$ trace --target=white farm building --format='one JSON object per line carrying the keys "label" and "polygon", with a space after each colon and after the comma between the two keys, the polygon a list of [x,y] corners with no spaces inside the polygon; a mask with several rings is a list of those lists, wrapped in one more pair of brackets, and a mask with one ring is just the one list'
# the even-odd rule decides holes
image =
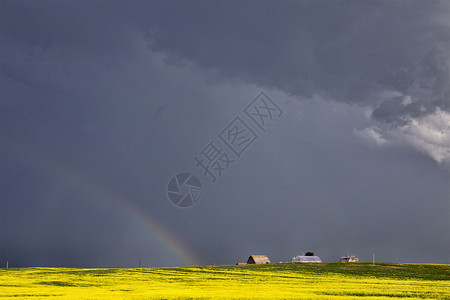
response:
{"label": "white farm building", "polygon": [[308,263],[322,263],[322,260],[317,256],[306,256],[296,255],[298,256],[294,256],[291,260],[291,262]]}

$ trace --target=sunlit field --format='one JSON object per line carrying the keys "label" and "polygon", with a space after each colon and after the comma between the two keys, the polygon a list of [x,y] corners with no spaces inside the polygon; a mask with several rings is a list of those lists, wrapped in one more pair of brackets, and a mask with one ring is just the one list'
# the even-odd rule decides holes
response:
{"label": "sunlit field", "polygon": [[150,269],[84,269],[50,268],[0,269],[0,298],[15,297],[42,298],[51,296],[53,298],[103,298],[170,299],[202,298],[267,299],[277,298],[328,299],[353,299],[357,298],[384,299],[398,298],[421,299],[450,299],[450,265],[387,264],[351,263],[309,264],[287,263],[265,265],[194,267]]}

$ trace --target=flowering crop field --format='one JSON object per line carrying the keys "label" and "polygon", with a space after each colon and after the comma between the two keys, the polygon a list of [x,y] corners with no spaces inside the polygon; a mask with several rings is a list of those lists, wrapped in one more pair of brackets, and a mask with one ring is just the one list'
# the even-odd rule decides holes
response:
{"label": "flowering crop field", "polygon": [[319,264],[278,263],[265,265],[163,268],[113,269],[28,268],[0,270],[0,298],[20,297],[27,298],[47,298],[96,299],[100,298],[141,299],[207,299],[211,298],[230,299],[272,299],[276,298],[289,299],[387,299],[398,298],[421,299],[450,299],[450,265],[408,264],[328,263]]}

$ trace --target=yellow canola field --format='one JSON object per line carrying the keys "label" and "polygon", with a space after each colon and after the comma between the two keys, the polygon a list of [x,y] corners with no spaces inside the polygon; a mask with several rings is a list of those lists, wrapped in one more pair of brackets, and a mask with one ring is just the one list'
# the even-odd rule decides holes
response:
{"label": "yellow canola field", "polygon": [[323,273],[311,272],[307,269],[294,270],[290,269],[272,271],[269,267],[259,268],[253,266],[231,267],[194,267],[151,269],[78,269],[56,268],[4,269],[0,271],[0,298],[20,297],[37,299],[51,296],[52,299],[68,298],[73,299],[189,299],[206,299],[210,298],[229,299],[365,299],[390,299],[395,298],[420,299],[450,299],[450,280],[408,279],[341,274],[325,271]]}

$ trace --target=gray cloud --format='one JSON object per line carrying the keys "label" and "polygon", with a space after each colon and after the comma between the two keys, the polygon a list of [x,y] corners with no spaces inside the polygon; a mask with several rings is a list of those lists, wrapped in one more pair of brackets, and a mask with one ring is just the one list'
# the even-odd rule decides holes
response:
{"label": "gray cloud", "polygon": [[[320,93],[329,98],[345,102],[370,104],[375,105],[375,118],[391,120],[390,110],[397,115],[399,108],[389,104],[390,98],[385,105],[378,103],[378,93],[388,89],[412,96],[414,105],[403,108],[404,113],[416,113],[433,112],[436,106],[448,110],[448,84],[449,78],[448,57],[450,38],[449,24],[446,18],[449,8],[447,3],[436,1],[393,2],[389,1],[368,2],[350,1],[324,2],[305,1],[300,3],[286,2],[275,5],[271,2],[245,3],[226,2],[212,3],[203,2],[187,3],[174,1],[169,4],[155,1],[150,3],[135,3],[131,5],[120,2],[107,4],[81,2],[76,5],[51,2],[51,9],[33,2],[5,3],[13,7],[2,19],[4,29],[2,35],[3,40],[32,46],[38,49],[59,48],[67,54],[95,56],[96,60],[112,63],[133,54],[132,33],[145,34],[152,49],[166,53],[176,60],[185,59],[190,60],[227,77],[239,77],[249,82],[279,89],[293,95],[310,97],[315,93]],[[15,12],[28,22],[20,22],[10,16]],[[12,65],[3,67],[14,74]],[[389,117],[384,118],[384,110]]]}
{"label": "gray cloud", "polygon": [[[251,3],[243,4],[238,11],[229,2],[210,7],[206,5],[199,6],[179,7],[169,11],[172,15],[164,15],[165,23],[149,33],[153,48],[170,52],[197,62],[209,68],[217,69],[225,75],[241,77],[253,82],[274,87],[295,95],[310,96],[314,93],[322,93],[331,98],[347,102],[375,101],[372,94],[384,90],[393,90],[401,92],[430,93],[431,98],[421,97],[420,101],[431,103],[444,100],[448,79],[448,53],[450,37],[449,25],[445,18],[448,13],[448,5],[440,2],[379,2],[373,3],[348,1],[344,2],[322,2],[284,3],[274,7],[269,2],[261,3],[256,11]],[[171,16],[178,18],[179,22],[172,22]],[[191,20],[191,15],[196,15],[195,20]],[[185,14],[176,14],[181,10]]]}
{"label": "gray cloud", "polygon": [[[171,53],[175,56],[192,60],[229,78],[237,76],[248,82],[255,83],[279,89],[291,95],[312,98],[315,93],[332,100],[372,107],[374,120],[387,123],[391,126],[403,126],[421,116],[434,113],[436,108],[446,111],[450,110],[450,59],[450,25],[446,17],[450,11],[448,3],[435,1],[429,2],[378,2],[374,3],[345,1],[341,2],[318,2],[284,3],[275,7],[267,3],[260,3],[257,12],[251,4],[243,4],[238,11],[227,2],[210,8],[207,4],[194,13],[195,8],[182,6],[170,11],[180,21],[173,24],[171,15],[166,16],[159,27],[149,33],[152,49]],[[388,93],[394,96],[384,98],[379,95]],[[445,153],[450,144],[442,144]],[[424,147],[432,149],[436,146],[431,144]],[[195,20],[190,19],[191,14],[196,16]],[[186,14],[176,14],[183,10]]]}
{"label": "gray cloud", "polygon": [[445,45],[437,44],[435,49],[431,50],[424,58],[411,64],[411,66],[405,69],[399,77],[403,77],[408,84],[405,88],[396,89],[397,92],[403,94],[403,97],[394,97],[386,100],[373,110],[373,116],[377,119],[390,122],[401,121],[401,116],[409,116],[414,117],[426,114],[433,113],[436,107],[449,111],[450,103],[450,92],[449,88],[450,76],[450,59],[449,54],[450,44]]}
{"label": "gray cloud", "polygon": [[[234,2],[116,2],[2,1],[0,12],[0,122],[2,146],[0,156],[0,239],[0,265],[8,258],[11,265],[135,266],[140,258],[146,266],[167,266],[185,264],[127,208],[137,206],[142,215],[166,228],[185,249],[198,254],[200,263],[234,263],[254,252],[267,253],[273,261],[287,260],[299,252],[313,250],[328,262],[343,254],[356,254],[368,261],[374,251],[379,259],[402,262],[449,262],[450,242],[448,238],[449,174],[409,148],[413,148],[444,164],[448,158],[448,37],[447,4],[439,2]],[[222,130],[261,89],[269,93],[286,112],[217,184],[210,184],[194,166],[192,157]],[[176,210],[166,198],[165,188],[170,177],[181,171],[190,171],[201,177],[205,192],[198,206],[188,210]],[[362,147],[354,134],[382,146],[382,150]]]}

